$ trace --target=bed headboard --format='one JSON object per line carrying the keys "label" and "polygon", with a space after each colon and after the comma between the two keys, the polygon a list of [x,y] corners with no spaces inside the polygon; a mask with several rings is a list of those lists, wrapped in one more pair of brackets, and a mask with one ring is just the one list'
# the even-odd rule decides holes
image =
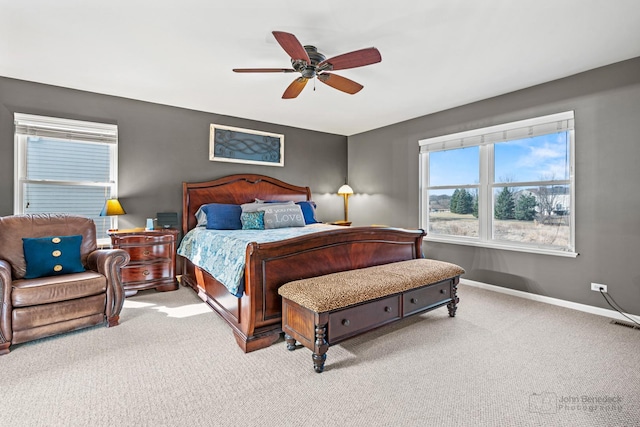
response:
{"label": "bed headboard", "polygon": [[310,188],[289,184],[271,177],[255,174],[236,174],[210,181],[193,183],[183,182],[183,209],[182,228],[183,235],[196,226],[195,213],[202,204],[211,203],[240,204],[253,202],[256,198],[264,200],[300,201],[311,200]]}

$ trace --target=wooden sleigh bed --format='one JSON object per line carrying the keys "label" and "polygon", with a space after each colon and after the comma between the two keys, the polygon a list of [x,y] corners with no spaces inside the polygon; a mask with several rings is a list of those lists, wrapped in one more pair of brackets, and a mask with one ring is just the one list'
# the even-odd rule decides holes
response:
{"label": "wooden sleigh bed", "polygon": [[[331,230],[271,243],[251,243],[247,246],[244,276],[244,294],[239,298],[231,294],[225,286],[208,273],[182,256],[182,283],[190,287],[216,312],[230,325],[239,345],[245,353],[269,346],[278,340],[281,334],[281,298],[278,294],[278,288],[287,282],[332,273],[411,259],[422,258],[423,231],[381,227],[337,227]],[[309,187],[295,186],[267,176],[252,174],[237,174],[206,182],[183,183],[183,209],[182,230],[185,234],[197,225],[195,214],[201,205],[211,203],[240,204],[252,202],[256,199],[275,201],[299,201],[312,200]]]}

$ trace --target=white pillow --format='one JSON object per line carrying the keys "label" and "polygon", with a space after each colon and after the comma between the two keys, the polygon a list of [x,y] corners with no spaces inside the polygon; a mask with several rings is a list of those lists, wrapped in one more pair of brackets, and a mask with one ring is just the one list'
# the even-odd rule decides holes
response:
{"label": "white pillow", "polygon": [[207,223],[207,217],[206,213],[202,210],[202,206],[196,211],[195,215],[197,222],[196,227],[206,227]]}
{"label": "white pillow", "polygon": [[294,201],[282,202],[266,203],[262,201],[258,202],[256,198],[256,202],[243,204],[241,206],[243,213],[250,212],[256,212],[260,209],[268,205],[269,206],[294,205]]}

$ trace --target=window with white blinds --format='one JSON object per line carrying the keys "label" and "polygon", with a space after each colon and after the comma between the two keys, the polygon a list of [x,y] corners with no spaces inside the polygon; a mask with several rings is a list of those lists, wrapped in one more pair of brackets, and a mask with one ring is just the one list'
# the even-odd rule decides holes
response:
{"label": "window with white blinds", "polygon": [[118,138],[117,125],[64,119],[16,113],[14,117],[15,125],[15,193],[14,210],[15,214],[30,213],[67,213],[85,216],[93,219],[96,224],[99,242],[107,238],[106,229],[117,228],[117,217],[106,218],[98,216],[107,198],[117,197],[117,146]]}
{"label": "window with white blinds", "polygon": [[575,256],[574,149],[574,112],[570,111],[561,113],[426,139],[420,141],[420,226],[427,231],[426,240],[566,256]]}

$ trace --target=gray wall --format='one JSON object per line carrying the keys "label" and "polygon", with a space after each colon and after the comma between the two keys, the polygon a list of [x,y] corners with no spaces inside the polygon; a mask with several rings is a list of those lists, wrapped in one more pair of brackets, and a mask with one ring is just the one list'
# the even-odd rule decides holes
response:
{"label": "gray wall", "polygon": [[[637,188],[640,176],[640,58],[632,60],[535,87],[353,136],[347,137],[142,102],[4,78],[0,78],[0,216],[13,214],[13,112],[19,112],[117,123],[120,131],[119,160],[120,198],[129,214],[121,218],[120,228],[144,226],[144,219],[159,211],[181,211],[181,181],[207,180],[234,173],[263,173],[292,183],[311,185],[322,221],[342,218],[342,201],[335,193],[347,174],[347,149],[349,182],[357,194],[350,198],[350,219],[356,224],[383,224],[405,227],[418,227],[418,140],[429,137],[569,110],[576,110],[576,249],[580,254],[576,259],[427,242],[424,246],[426,257],[458,263],[467,270],[465,278],[576,302],[608,308],[598,293],[589,290],[590,282],[605,283],[616,300],[630,313],[640,314],[640,195]],[[208,132],[210,122],[285,134],[285,168],[229,164],[208,161]]]}
{"label": "gray wall", "polygon": [[[172,107],[0,77],[0,215],[13,215],[13,166],[13,113],[18,112],[118,124],[119,131],[119,198],[128,214],[119,218],[119,228],[145,227],[145,217],[154,217],[156,212],[171,211],[181,214],[182,181],[204,181],[235,173],[256,173],[268,175],[294,184],[310,186],[318,207],[319,219],[327,221],[342,218],[342,198],[335,193],[343,183],[347,168],[347,138],[342,136]],[[209,126],[212,123],[285,134],[285,167],[247,165],[208,161]]]}
{"label": "gray wall", "polygon": [[418,143],[420,139],[570,110],[575,110],[576,142],[576,249],[580,254],[576,259],[449,244],[426,242],[423,248],[427,257],[456,263],[467,269],[464,277],[468,279],[609,309],[600,294],[590,290],[590,282],[605,283],[611,295],[630,313],[640,314],[640,143],[640,57],[538,86],[348,137],[349,181],[357,194],[350,199],[350,218],[355,224],[380,223],[404,227],[419,226]]}

